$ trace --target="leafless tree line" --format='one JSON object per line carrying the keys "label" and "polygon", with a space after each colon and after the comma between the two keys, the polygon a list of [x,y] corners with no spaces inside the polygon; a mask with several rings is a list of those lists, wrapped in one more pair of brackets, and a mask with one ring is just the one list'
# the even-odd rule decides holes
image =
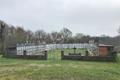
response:
{"label": "leafless tree line", "polygon": [[[118,43],[120,43],[120,36],[113,37],[105,36],[106,35],[97,37],[93,36],[85,35],[81,33],[78,33],[74,35],[72,33],[69,29],[65,28],[64,28],[58,32],[54,31],[50,33],[48,33],[43,30],[38,30],[35,32],[29,31],[31,30],[26,30],[20,26],[17,26],[15,27],[11,25],[9,25],[2,21],[0,21],[0,50],[2,53],[4,49],[9,47],[13,47],[17,45],[15,44],[28,43],[42,44],[46,43],[44,44],[59,43],[85,43],[89,42],[89,40],[93,39],[97,42],[106,44],[119,45]],[[117,31],[120,32],[120,29]]]}

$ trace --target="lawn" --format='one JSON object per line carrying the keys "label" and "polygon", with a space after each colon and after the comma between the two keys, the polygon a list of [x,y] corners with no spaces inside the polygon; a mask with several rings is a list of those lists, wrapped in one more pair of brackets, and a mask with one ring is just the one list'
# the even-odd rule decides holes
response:
{"label": "lawn", "polygon": [[[9,59],[0,57],[0,80],[120,80],[120,61],[118,58],[118,61],[116,62],[98,62],[80,61],[74,61],[60,60],[60,50],[55,50],[48,52],[48,60],[31,60],[13,59]],[[119,54],[118,57],[119,59],[120,58]]]}

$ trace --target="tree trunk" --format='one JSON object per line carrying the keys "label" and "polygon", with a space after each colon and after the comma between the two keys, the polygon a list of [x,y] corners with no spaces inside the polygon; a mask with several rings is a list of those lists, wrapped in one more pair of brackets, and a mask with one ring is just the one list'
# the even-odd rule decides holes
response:
{"label": "tree trunk", "polygon": [[5,50],[5,25],[3,24],[1,24],[0,30],[0,34],[1,46],[1,52],[4,56]]}

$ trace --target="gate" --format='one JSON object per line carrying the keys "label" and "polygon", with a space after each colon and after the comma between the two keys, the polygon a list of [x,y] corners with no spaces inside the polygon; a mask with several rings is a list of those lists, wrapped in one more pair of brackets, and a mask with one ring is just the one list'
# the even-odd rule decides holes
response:
{"label": "gate", "polygon": [[61,60],[61,50],[59,49],[55,49],[53,50],[49,50],[48,53],[48,60]]}

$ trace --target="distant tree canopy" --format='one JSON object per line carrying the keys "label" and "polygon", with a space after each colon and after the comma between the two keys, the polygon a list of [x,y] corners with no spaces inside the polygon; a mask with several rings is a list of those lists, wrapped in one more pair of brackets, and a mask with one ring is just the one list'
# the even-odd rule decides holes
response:
{"label": "distant tree canopy", "polygon": [[[31,30],[26,30],[20,26],[17,26],[15,27],[11,25],[9,25],[2,21],[0,21],[0,51],[3,52],[3,49],[9,47],[15,46],[18,42],[18,44],[25,43],[31,43],[40,44],[44,43],[48,44],[53,43],[88,43],[89,41],[89,40],[93,39],[97,42],[101,43],[114,45],[116,46],[120,45],[120,36],[112,37],[111,37],[104,35],[96,37],[88,35],[85,35],[81,33],[77,33],[74,35],[72,34],[72,30],[71,32],[68,28],[64,28],[59,32],[53,31],[55,32],[48,33],[43,30],[38,30],[35,32],[29,31]],[[120,35],[120,29],[119,27],[118,32]]]}

